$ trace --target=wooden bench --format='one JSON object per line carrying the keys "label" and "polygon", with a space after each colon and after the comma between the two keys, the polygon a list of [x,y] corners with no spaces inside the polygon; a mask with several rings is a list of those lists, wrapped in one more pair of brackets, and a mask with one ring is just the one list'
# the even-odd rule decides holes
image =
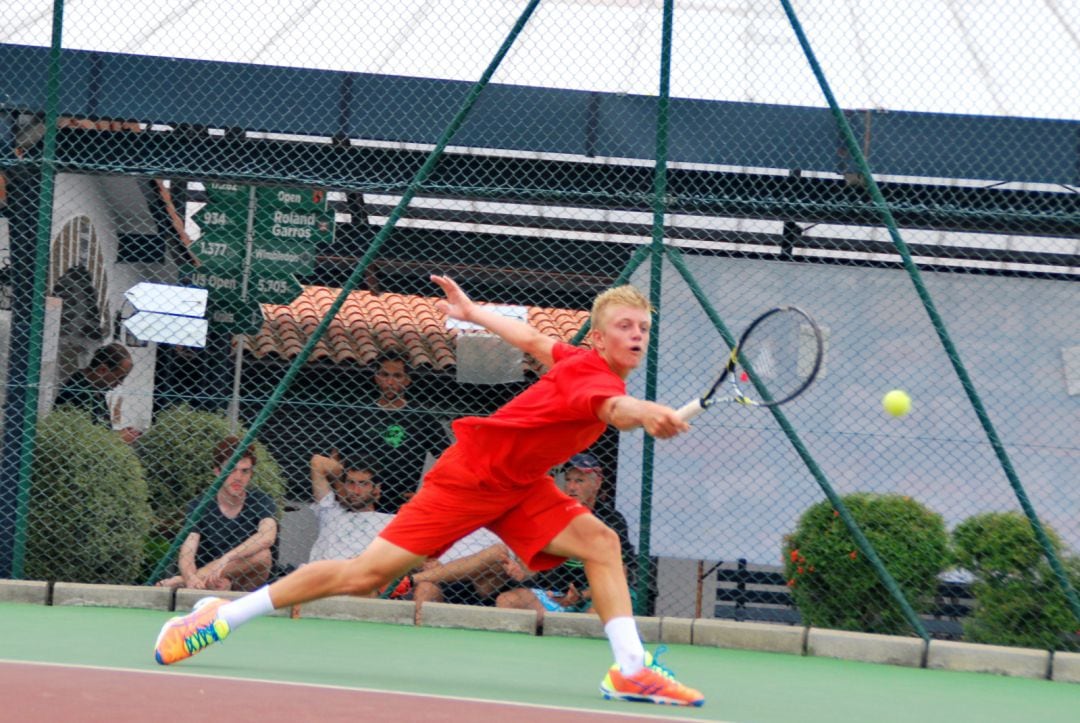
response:
{"label": "wooden bench", "polygon": [[[739,621],[771,622],[801,625],[802,619],[790,592],[781,567],[750,566],[744,558],[732,563],[719,562],[705,574],[706,578],[715,570],[717,584],[714,617]],[[970,587],[963,583],[942,581],[939,585],[931,610],[921,616],[928,633],[936,637],[950,639],[962,636],[962,619],[970,614],[973,603]]]}

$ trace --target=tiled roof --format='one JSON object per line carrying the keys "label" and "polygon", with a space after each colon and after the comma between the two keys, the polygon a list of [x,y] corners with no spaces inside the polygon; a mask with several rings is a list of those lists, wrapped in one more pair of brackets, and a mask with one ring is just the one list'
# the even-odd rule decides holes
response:
{"label": "tiled roof", "polygon": [[[352,291],[313,351],[309,361],[328,360],[338,363],[370,364],[383,349],[398,349],[407,352],[412,367],[424,367],[442,371],[456,366],[455,340],[460,331],[446,329],[446,317],[434,307],[439,298],[389,293],[376,294],[366,290]],[[309,285],[300,296],[289,305],[262,305],[265,321],[258,334],[246,337],[246,349],[257,357],[295,358],[339,293],[341,289]],[[528,322],[545,334],[568,342],[588,318],[588,311],[552,308],[528,307]],[[531,358],[527,365],[532,372],[539,373],[542,368]]]}

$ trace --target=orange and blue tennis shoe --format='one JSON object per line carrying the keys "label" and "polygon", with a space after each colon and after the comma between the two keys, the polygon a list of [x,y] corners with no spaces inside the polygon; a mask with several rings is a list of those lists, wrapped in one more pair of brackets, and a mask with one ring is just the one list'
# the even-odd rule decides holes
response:
{"label": "orange and blue tennis shoe", "polygon": [[156,641],[154,654],[157,662],[162,665],[168,665],[191,656],[213,643],[222,641],[229,635],[230,629],[226,621],[218,617],[218,610],[227,600],[220,598],[204,598],[196,603],[192,612],[184,616],[172,617],[162,628]]}
{"label": "orange and blue tennis shoe", "polygon": [[672,671],[659,663],[657,659],[665,649],[662,645],[657,651],[655,656],[646,651],[645,666],[639,672],[629,676],[623,675],[617,664],[613,665],[599,687],[605,699],[615,699],[636,702],[646,702],[658,704],[701,707],[704,703],[703,693],[677,682]]}

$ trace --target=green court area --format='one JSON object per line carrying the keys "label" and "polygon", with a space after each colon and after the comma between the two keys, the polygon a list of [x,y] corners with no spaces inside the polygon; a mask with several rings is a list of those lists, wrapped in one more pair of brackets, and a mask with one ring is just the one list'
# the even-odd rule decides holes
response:
{"label": "green court area", "polygon": [[[310,619],[265,618],[251,622],[222,643],[183,663],[164,669],[152,661],[152,642],[169,613],[143,610],[43,606],[5,603],[0,604],[0,658],[7,661],[65,664],[114,669],[117,677],[139,671],[332,686],[433,696],[447,696],[620,714],[764,723],[774,721],[917,721],[924,723],[935,721],[1076,721],[1080,710],[1080,686],[1066,683],[857,663],[837,660],[680,645],[671,646],[665,657],[680,679],[704,691],[708,700],[702,709],[679,709],[603,701],[596,687],[611,659],[607,641]],[[439,705],[431,698],[416,699],[426,706]],[[403,706],[400,720],[409,721],[408,706]]]}

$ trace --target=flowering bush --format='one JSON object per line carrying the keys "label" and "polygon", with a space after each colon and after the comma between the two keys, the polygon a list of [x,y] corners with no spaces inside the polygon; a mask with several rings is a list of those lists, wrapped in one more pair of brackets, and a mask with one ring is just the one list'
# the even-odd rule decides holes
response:
{"label": "flowering bush", "polygon": [[[910,626],[871,566],[859,551],[838,513],[827,500],[809,507],[801,517],[795,531],[784,539],[784,567],[793,598],[802,615],[804,624],[835,629],[882,633],[911,633]],[[948,561],[948,537],[942,518],[908,496],[857,493],[844,497],[843,502],[916,611],[929,610],[937,587],[938,577]]]}

